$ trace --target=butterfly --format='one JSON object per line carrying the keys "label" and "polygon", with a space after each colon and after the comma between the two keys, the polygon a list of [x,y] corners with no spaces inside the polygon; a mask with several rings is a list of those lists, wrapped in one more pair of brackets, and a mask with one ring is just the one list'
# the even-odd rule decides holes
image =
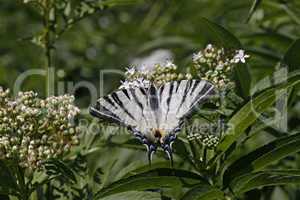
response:
{"label": "butterfly", "polygon": [[99,118],[109,120],[120,125],[127,127],[129,131],[133,133],[138,140],[147,147],[148,157],[149,163],[151,164],[153,154],[157,149],[160,146],[166,153],[172,164],[173,164],[172,147],[173,142],[177,139],[177,134],[181,131],[184,119],[189,117],[199,104],[203,103],[207,98],[214,94],[214,85],[205,80],[182,80],[180,81],[172,81],[159,86],[151,84],[147,87],[137,87],[118,90],[108,95],[101,98],[97,101],[96,105],[90,108],[90,114]]}

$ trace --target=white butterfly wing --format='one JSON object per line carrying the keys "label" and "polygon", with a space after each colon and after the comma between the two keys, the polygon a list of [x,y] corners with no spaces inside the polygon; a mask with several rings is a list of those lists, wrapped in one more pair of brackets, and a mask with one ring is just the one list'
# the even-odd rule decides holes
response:
{"label": "white butterfly wing", "polygon": [[168,131],[172,131],[180,125],[182,119],[190,114],[196,107],[200,103],[210,95],[213,91],[213,85],[207,81],[203,80],[183,80],[181,81],[175,81],[167,83],[157,89],[155,86],[151,85],[149,89],[141,88],[135,88],[119,90],[98,100],[96,106],[91,108],[91,114],[97,117],[111,120],[114,122],[130,127],[134,128],[143,134],[145,134],[153,128],[159,128]]}
{"label": "white butterfly wing", "polygon": [[159,88],[158,94],[159,94],[160,107],[161,111],[160,120],[160,128],[165,130],[172,131],[180,125],[182,119],[190,114],[196,108],[198,104],[202,102],[210,96],[213,92],[214,86],[210,82],[203,80],[183,80],[181,81],[175,81],[167,83]]}
{"label": "white butterfly wing", "polygon": [[[142,133],[144,133],[151,128],[158,127],[157,112],[157,106],[156,89],[152,85],[149,90],[144,88],[137,88],[125,89],[114,92],[111,94],[101,98],[98,100],[96,106],[90,109],[91,114],[99,118],[108,119],[116,123],[118,123],[128,127],[134,128]],[[150,94],[152,90],[152,94]]]}

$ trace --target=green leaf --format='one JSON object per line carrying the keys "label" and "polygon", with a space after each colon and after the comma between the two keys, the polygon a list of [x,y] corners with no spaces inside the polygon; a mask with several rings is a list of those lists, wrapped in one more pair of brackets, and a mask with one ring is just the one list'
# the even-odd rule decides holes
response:
{"label": "green leaf", "polygon": [[[270,65],[270,62],[274,62],[276,63],[280,61],[281,59],[281,55],[272,51],[268,49],[262,48],[249,48],[245,49],[250,53],[256,57],[260,57],[269,62],[268,65]],[[274,66],[269,66],[272,67]]]}
{"label": "green leaf", "polygon": [[113,195],[103,198],[99,199],[102,200],[161,200],[161,195],[159,193],[151,192],[144,192],[136,191],[133,191],[129,192],[125,192]]}
{"label": "green leaf", "polygon": [[300,82],[300,73],[293,73],[287,80],[287,81],[276,86],[267,89],[262,92],[256,97],[252,99],[245,105],[229,120],[228,125],[228,129],[225,134],[224,138],[218,146],[217,150],[224,153],[244,132],[245,130],[253,124],[260,115],[262,113],[268,108],[273,105],[277,98],[284,94],[285,94],[286,90],[292,87]]}
{"label": "green leaf", "polygon": [[260,172],[252,173],[242,176],[236,178],[231,185],[231,189],[233,190],[235,194],[240,195],[248,191],[266,186],[284,185],[293,184],[299,184],[300,182],[300,170],[276,170],[272,171],[264,171]]}
{"label": "green leaf", "polygon": [[241,48],[242,45],[241,44],[239,40],[231,33],[227,30],[221,26],[213,22],[212,22],[205,18],[200,18],[199,21],[203,30],[203,34],[205,34],[208,38],[210,40],[216,44],[222,46],[226,48],[232,48],[234,49]]}
{"label": "green leaf", "polygon": [[18,186],[17,181],[14,175],[10,169],[10,167],[6,165],[6,163],[2,161],[0,161],[0,194],[8,195],[12,194],[12,195],[16,194],[16,189],[17,191],[19,187]]}
{"label": "green leaf", "polygon": [[253,2],[247,18],[246,22],[250,22],[249,21],[253,15],[256,10],[262,2],[262,0],[254,0]]}
{"label": "green leaf", "polygon": [[155,162],[151,164],[151,166],[148,164],[145,165],[145,163],[140,161],[135,161],[137,162],[132,162],[132,163],[125,167],[121,170],[119,172],[116,176],[116,178],[117,180],[123,178],[127,178],[133,175],[134,175],[147,172],[148,171],[155,169],[163,168],[167,168],[171,165],[167,162],[163,161],[159,162]]}
{"label": "green leaf", "polygon": [[224,185],[227,186],[230,182],[232,180],[236,177],[244,174],[257,171],[268,165],[285,157],[293,153],[300,151],[300,133],[289,136],[277,139],[263,146],[240,158],[230,165],[227,169],[224,174]]}
{"label": "green leaf", "polygon": [[298,39],[294,41],[288,49],[284,56],[284,57],[282,62],[288,66],[288,70],[289,72],[294,71],[298,69],[300,69],[300,61],[299,57],[300,47],[300,39]]}
{"label": "green leaf", "polygon": [[[265,50],[269,50],[273,49],[277,51],[276,52],[286,51],[286,50],[293,42],[295,40],[288,35],[284,34],[275,31],[271,31],[267,30],[269,31],[260,32],[250,33],[242,37],[245,39],[255,41],[258,43],[258,44],[254,46],[257,48],[259,47]],[[271,45],[267,48],[262,45],[265,44]],[[269,48],[272,47],[271,49]]]}
{"label": "green leaf", "polygon": [[61,176],[66,178],[74,183],[76,182],[76,178],[75,174],[71,168],[66,165],[66,164],[59,160],[55,159],[51,159],[45,163],[46,173],[55,177],[58,175],[62,175]]}
{"label": "green leaf", "polygon": [[125,6],[129,5],[136,4],[143,2],[143,0],[108,0],[104,1],[99,1],[101,2],[97,3],[97,6],[101,7],[106,6],[110,7],[121,6]]}
{"label": "green leaf", "polygon": [[197,174],[187,171],[174,169],[162,168],[161,169],[157,169],[129,177],[116,182],[109,185],[98,192],[96,196],[98,197],[102,197],[123,192],[132,191],[141,191],[149,189],[163,188],[164,187],[171,188],[175,186],[177,187],[180,186],[191,187],[197,184],[208,184],[206,180],[201,176]]}
{"label": "green leaf", "polygon": [[138,54],[142,54],[146,52],[148,52],[154,49],[163,48],[178,47],[189,50],[194,49],[197,47],[194,41],[190,39],[184,37],[174,36],[169,36],[167,37],[160,37],[144,44],[142,44],[138,51]]}
{"label": "green leaf", "polygon": [[185,194],[182,198],[181,200],[191,200],[189,199],[198,200],[217,200],[224,199],[224,193],[220,190],[216,188],[210,186],[206,186],[200,185],[193,188],[187,192]]}
{"label": "green leaf", "polygon": [[0,193],[0,199],[3,200],[10,200],[9,196],[5,195],[1,195]]}
{"label": "green leaf", "polygon": [[[208,20],[204,18],[199,18],[200,22],[203,32],[202,34],[206,34],[208,38],[208,40],[217,45],[225,47],[225,48],[242,49],[242,46],[239,40],[231,33],[227,30],[221,26]],[[243,97],[245,98],[250,95],[249,94],[250,87],[251,81],[249,69],[247,65],[245,64],[239,64],[235,67],[234,71],[234,74],[236,83],[238,90],[238,94]]]}

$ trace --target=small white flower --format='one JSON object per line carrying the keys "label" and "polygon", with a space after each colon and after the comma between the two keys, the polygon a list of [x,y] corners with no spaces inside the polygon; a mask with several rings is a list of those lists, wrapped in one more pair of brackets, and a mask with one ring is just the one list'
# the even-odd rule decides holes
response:
{"label": "small white flower", "polygon": [[143,78],[139,78],[135,81],[139,82],[137,83],[138,87],[142,87],[147,88],[150,86],[150,81]]}
{"label": "small white flower", "polygon": [[249,58],[250,56],[246,54],[245,55],[245,51],[241,49],[239,50],[237,50],[237,54],[234,56],[233,61],[234,63],[238,63],[240,62],[244,63],[246,62],[246,58]]}
{"label": "small white flower", "polygon": [[193,62],[196,62],[203,57],[203,54],[200,52],[196,53],[194,53],[192,58]]}
{"label": "small white flower", "polygon": [[126,89],[130,88],[130,82],[128,81],[121,81],[121,85],[120,85],[119,89]]}
{"label": "small white flower", "polygon": [[136,71],[135,67],[130,67],[132,68],[126,68],[126,74],[130,75],[134,75],[136,72]]}
{"label": "small white flower", "polygon": [[186,73],[186,77],[189,81],[190,80],[193,78],[191,74],[189,72],[187,75]]}
{"label": "small white flower", "polygon": [[150,81],[143,78],[139,78],[133,81],[121,81],[121,87],[120,85],[119,89],[125,89],[134,88],[141,87],[146,88],[150,86]]}
{"label": "small white flower", "polygon": [[206,49],[211,50],[213,48],[212,44],[208,44],[206,47]]}
{"label": "small white flower", "polygon": [[217,64],[216,70],[220,71],[223,70],[224,66],[223,64],[219,64],[218,66]]}
{"label": "small white flower", "polygon": [[170,68],[175,70],[177,67],[172,61],[168,60],[167,59],[165,66],[165,67]]}

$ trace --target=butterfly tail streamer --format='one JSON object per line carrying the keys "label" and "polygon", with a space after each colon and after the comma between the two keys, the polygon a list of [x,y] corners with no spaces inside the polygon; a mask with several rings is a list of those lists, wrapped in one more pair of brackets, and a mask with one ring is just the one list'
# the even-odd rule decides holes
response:
{"label": "butterfly tail streamer", "polygon": [[151,153],[148,149],[147,155],[148,153],[148,161],[150,168],[152,165],[152,151]]}
{"label": "butterfly tail streamer", "polygon": [[147,148],[147,154],[148,160],[150,167],[152,165],[152,161],[153,155],[156,151],[156,147],[150,144],[151,145],[146,144]]}
{"label": "butterfly tail streamer", "polygon": [[166,145],[164,148],[165,153],[166,153],[168,158],[170,161],[171,168],[173,168],[174,163],[173,158],[173,152],[171,146],[172,145]]}

